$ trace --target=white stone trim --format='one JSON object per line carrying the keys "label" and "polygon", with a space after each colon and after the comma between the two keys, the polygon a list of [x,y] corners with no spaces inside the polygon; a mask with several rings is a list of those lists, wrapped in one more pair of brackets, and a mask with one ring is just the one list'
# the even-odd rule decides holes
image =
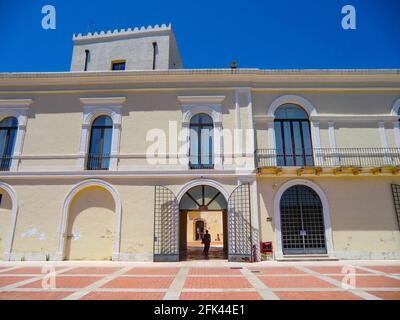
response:
{"label": "white stone trim", "polygon": [[383,148],[387,148],[389,147],[387,138],[386,133],[385,126],[385,122],[383,121],[382,121],[378,122],[378,124],[379,130],[381,142]]}
{"label": "white stone trim", "polygon": [[225,99],[225,96],[178,96],[178,102],[183,105],[189,105],[196,104],[194,105],[200,104],[204,104],[209,105],[207,104],[216,105],[221,105]]}
{"label": "white stone trim", "polygon": [[13,244],[15,231],[16,227],[18,210],[18,200],[16,194],[16,193],[12,187],[8,184],[3,182],[0,182],[0,188],[4,190],[10,196],[12,205],[8,231],[5,246],[4,256],[4,260],[9,261],[11,258],[12,246]]}
{"label": "white stone trim", "polygon": [[225,198],[225,199],[228,203],[229,195],[230,195],[227,191],[223,186],[222,184],[214,180],[208,179],[197,179],[189,182],[182,186],[180,190],[176,196],[178,204],[179,204],[182,198],[188,191],[194,187],[204,185],[212,187],[216,189],[221,192],[221,193]]}
{"label": "white stone trim", "polygon": [[333,243],[331,223],[328,200],[326,196],[324,191],[315,183],[311,181],[302,179],[293,179],[295,180],[290,180],[281,185],[274,197],[274,212],[275,234],[276,247],[275,258],[282,258],[283,256],[281,230],[280,200],[284,192],[291,187],[298,185],[302,185],[307,186],[313,189],[318,195],[322,203],[325,228],[326,247],[328,255],[334,256],[334,252]]}
{"label": "white stone trim", "polygon": [[[249,158],[251,158],[251,167],[246,169],[252,170],[255,166],[254,158],[255,144],[255,136],[253,116],[253,105],[251,87],[239,87],[241,88],[236,88],[235,93],[236,102],[235,100],[236,113],[236,130],[238,136],[236,141],[240,142],[239,146],[242,146],[241,152],[247,153]],[[247,125],[250,132],[250,140],[247,140],[248,136],[247,132],[242,132],[241,130],[240,103],[240,94],[246,94],[247,98],[247,117],[248,123]],[[243,148],[243,136],[247,137],[246,138],[246,146],[247,147]]]}
{"label": "white stone trim", "polygon": [[113,127],[111,148],[110,171],[117,171],[118,161],[117,156],[118,156],[120,149],[122,114],[122,104],[126,101],[126,97],[107,97],[103,98],[81,98],[80,101],[84,105],[83,112],[83,120],[82,127],[79,150],[79,157],[76,165],[78,170],[85,170],[85,159],[88,152],[91,128],[92,122],[99,116],[105,115],[110,117],[113,122]]}
{"label": "white stone trim", "polygon": [[333,121],[329,121],[328,124],[329,143],[331,149],[336,149],[337,147],[336,141],[335,128],[335,123]]}
{"label": "white stone trim", "polygon": [[[379,123],[378,121],[378,125],[382,147],[386,149],[389,148],[389,144],[387,138],[385,126],[385,122],[384,121],[380,121]],[[392,161],[391,157],[387,156],[385,156],[385,163],[389,165],[393,164],[392,163]]]}
{"label": "white stone trim", "polygon": [[61,214],[61,218],[59,228],[57,251],[54,258],[56,260],[63,260],[65,256],[65,235],[68,222],[69,210],[71,202],[74,198],[80,191],[89,187],[95,186],[103,188],[107,190],[112,196],[114,200],[115,204],[115,233],[113,253],[113,260],[118,260],[120,252],[121,230],[122,209],[122,205],[121,200],[119,194],[115,188],[109,183],[105,181],[98,179],[89,179],[81,182],[77,184],[70,190],[65,199],[63,205]]}
{"label": "white stone trim", "polygon": [[[332,152],[336,152],[337,145],[336,140],[335,124],[333,121],[329,121],[328,124],[329,143],[330,149],[334,151]],[[338,157],[334,157],[334,161],[335,165],[339,165],[340,161],[340,160]],[[318,159],[318,161],[321,160],[321,163],[323,163],[323,159]]]}
{"label": "white stone trim", "polygon": [[17,157],[22,154],[22,150],[25,137],[29,106],[33,103],[33,99],[4,99],[0,101],[0,121],[8,117],[13,117],[17,118],[18,122],[18,128],[14,148],[12,161],[11,162],[10,171],[18,171],[18,168],[20,160],[13,157]]}
{"label": "white stone trim", "polygon": [[320,128],[320,123],[317,121],[310,121],[311,131],[312,146],[314,149],[318,149],[321,148]]}
{"label": "white stone trim", "polygon": [[400,148],[400,121],[398,120],[392,122],[396,146],[398,148]]}
{"label": "white stone trim", "polygon": [[223,149],[222,138],[222,107],[221,105],[225,98],[225,96],[178,96],[178,102],[181,103],[182,113],[182,131],[183,135],[181,148],[182,152],[187,158],[189,157],[190,139],[190,121],[193,116],[200,113],[208,114],[213,120],[214,131],[213,138],[213,153],[215,169],[221,169],[223,165],[222,160]]}
{"label": "white stone trim", "polygon": [[307,113],[308,113],[309,117],[315,116],[317,115],[317,111],[313,104],[311,102],[304,98],[300,96],[296,95],[283,95],[274,100],[267,110],[267,116],[270,117],[275,118],[275,113],[277,109],[281,106],[285,104],[289,104],[289,103],[298,105],[304,108]]}

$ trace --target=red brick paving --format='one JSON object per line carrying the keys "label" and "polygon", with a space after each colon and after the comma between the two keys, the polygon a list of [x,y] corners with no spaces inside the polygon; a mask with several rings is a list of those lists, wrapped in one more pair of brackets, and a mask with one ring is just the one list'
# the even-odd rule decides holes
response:
{"label": "red brick paving", "polygon": [[63,274],[109,274],[116,272],[122,268],[114,267],[101,268],[97,267],[78,267],[80,268],[75,268],[71,270],[64,272],[60,273]]}
{"label": "red brick paving", "polygon": [[304,274],[306,273],[298,269],[291,267],[267,267],[269,268],[263,267],[265,268],[251,268],[252,271],[260,271],[259,274]]}
{"label": "red brick paving", "polygon": [[175,275],[179,272],[180,268],[160,268],[156,267],[158,268],[134,268],[125,273],[125,275]]}
{"label": "red brick paving", "polygon": [[[262,298],[247,280],[240,270],[227,267],[194,267],[189,269],[180,298],[184,300],[257,300]],[[261,272],[253,272],[267,287],[284,289],[273,292],[281,299],[312,300],[346,300],[359,299],[361,298],[347,291],[341,291],[340,285],[336,286],[306,273],[291,266],[257,268],[249,265],[248,270]],[[108,282],[102,288],[114,288],[117,292],[91,292],[81,299],[89,300],[143,300],[147,299],[162,300],[167,292],[158,292],[169,288],[180,269],[179,267],[133,267],[126,274]],[[0,292],[0,300],[22,300],[26,299],[41,300],[55,300],[62,299],[72,294],[74,290],[86,287],[114,272],[121,270],[122,266],[114,267],[81,266],[56,276],[56,287],[72,289],[70,292],[30,291],[29,288],[42,288],[42,280],[37,280],[32,283],[18,287],[19,290],[24,287],[25,291],[17,291],[10,289],[6,292]],[[372,295],[387,300],[400,300],[400,280],[364,271],[356,267],[356,288],[374,288],[369,291]],[[42,267],[22,267],[8,271],[3,271],[13,266],[0,267],[0,288],[40,276],[42,272]],[[344,276],[333,276],[341,272],[342,266],[322,265],[306,266],[311,270],[323,274],[327,274],[330,278],[341,282]],[[400,266],[369,266],[367,268],[387,273],[400,274]],[[207,288],[212,289],[252,289],[255,291],[207,292]],[[150,289],[149,292],[128,292],[126,288],[137,289]],[[319,291],[318,288],[335,288],[339,291]],[[185,292],[185,289],[204,289],[200,292]],[[301,292],[301,288],[312,288],[317,290]],[[386,288],[397,288],[393,291],[384,291]],[[285,291],[284,288],[292,288],[296,291]],[[56,270],[61,270],[68,267],[57,267]]]}
{"label": "red brick paving", "polygon": [[235,300],[261,300],[261,296],[256,292],[183,292],[180,296],[180,300]]}
{"label": "red brick paving", "polygon": [[0,287],[8,286],[9,285],[29,279],[29,277],[0,277]]}
{"label": "red brick paving", "polygon": [[391,292],[389,291],[369,291],[369,293],[374,295],[385,300],[400,300],[400,291]]}
{"label": "red brick paving", "polygon": [[161,278],[153,277],[140,278],[130,277],[125,277],[121,276],[105,284],[103,288],[147,288],[151,289],[156,288],[168,288],[171,284],[174,278],[172,277],[165,277]]}
{"label": "red brick paving", "polygon": [[221,268],[191,268],[189,272],[189,275],[241,275],[241,273],[239,269]]}
{"label": "red brick paving", "polygon": [[363,300],[362,298],[353,294],[349,292],[303,292],[273,292],[282,300]]}
{"label": "red brick paving", "polygon": [[0,300],[60,300],[71,294],[71,292],[0,292]]}
{"label": "red brick paving", "polygon": [[[368,287],[366,288],[372,287],[370,288],[375,287],[400,288],[400,280],[394,279],[388,277],[382,276],[356,276],[356,287]],[[341,281],[345,278],[341,276],[329,276],[339,281]]]}
{"label": "red brick paving", "polygon": [[5,272],[0,270],[0,273],[9,274],[33,274],[38,275],[42,274],[42,267],[25,267],[16,269],[12,270],[6,271]]}
{"label": "red brick paving", "polygon": [[279,277],[267,276],[259,276],[259,278],[267,287],[274,288],[334,288],[337,287],[327,282],[312,276],[298,276],[294,277],[286,276]]}
{"label": "red brick paving", "polygon": [[165,292],[93,292],[88,294],[81,298],[81,300],[162,300],[165,295]]}
{"label": "red brick paving", "polygon": [[[56,279],[56,288],[83,288],[88,286],[101,279],[101,277],[83,277],[85,276],[79,277],[65,277],[57,276]],[[40,280],[24,285],[18,288],[42,288],[42,280]]]}
{"label": "red brick paving", "polygon": [[382,272],[393,274],[400,274],[400,266],[368,266],[367,268]]}
{"label": "red brick paving", "polygon": [[[317,267],[306,267],[309,269],[316,272],[323,274],[340,274],[344,273],[342,271],[344,270],[347,275],[350,269],[344,269],[343,270],[343,266],[319,266]],[[355,271],[356,275],[359,274],[371,274],[370,272],[359,269],[355,267]]]}
{"label": "red brick paving", "polygon": [[215,278],[199,277],[190,277],[185,280],[184,288],[242,288],[252,288],[251,284],[249,283],[245,277],[219,277]]}

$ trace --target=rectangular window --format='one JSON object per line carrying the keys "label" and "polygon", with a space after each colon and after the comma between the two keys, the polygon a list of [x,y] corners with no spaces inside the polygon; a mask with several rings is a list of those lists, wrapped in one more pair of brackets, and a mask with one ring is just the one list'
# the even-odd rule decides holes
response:
{"label": "rectangular window", "polygon": [[112,70],[114,71],[118,71],[125,70],[126,65],[126,61],[124,60],[120,60],[116,61],[113,61],[112,64]]}

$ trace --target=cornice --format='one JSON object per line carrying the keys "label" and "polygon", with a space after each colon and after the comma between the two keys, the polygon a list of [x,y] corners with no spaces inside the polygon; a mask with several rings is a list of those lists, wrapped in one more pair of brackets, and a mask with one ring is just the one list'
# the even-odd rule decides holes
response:
{"label": "cornice", "polygon": [[220,105],[224,101],[226,97],[224,96],[178,96],[178,101],[183,105],[207,104]]}
{"label": "cornice", "polygon": [[119,106],[123,104],[127,99],[126,97],[98,97],[94,98],[80,98],[81,103],[85,106]]}
{"label": "cornice", "polygon": [[18,108],[27,109],[33,102],[33,100],[31,99],[0,99],[0,108],[14,108],[12,109]]}
{"label": "cornice", "polygon": [[[0,87],[8,87],[30,85],[48,85],[52,86],[56,85],[99,84],[157,83],[222,82],[237,87],[237,82],[246,82],[245,87],[251,87],[253,92],[261,92],[265,90],[280,89],[268,86],[264,84],[284,84],[296,83],[307,84],[314,83],[322,90],[330,87],[325,85],[320,87],[320,83],[331,84],[332,89],[340,88],[340,84],[360,84],[359,88],[363,88],[367,85],[377,88],[387,88],[400,90],[400,69],[348,70],[271,70],[249,69],[238,69],[233,71],[229,69],[174,69],[172,70],[152,70],[115,72],[111,71],[68,72],[40,73],[0,73]],[[288,90],[298,88],[292,88],[288,85]],[[386,84],[391,83],[391,87]]]}

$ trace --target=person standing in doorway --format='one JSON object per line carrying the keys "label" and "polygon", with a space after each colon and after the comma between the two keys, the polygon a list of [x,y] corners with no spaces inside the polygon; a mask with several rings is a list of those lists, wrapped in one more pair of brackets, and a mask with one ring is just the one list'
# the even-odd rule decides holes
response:
{"label": "person standing in doorway", "polygon": [[202,243],[204,244],[204,253],[207,257],[208,255],[208,254],[211,242],[211,236],[208,231],[207,229],[204,235]]}

